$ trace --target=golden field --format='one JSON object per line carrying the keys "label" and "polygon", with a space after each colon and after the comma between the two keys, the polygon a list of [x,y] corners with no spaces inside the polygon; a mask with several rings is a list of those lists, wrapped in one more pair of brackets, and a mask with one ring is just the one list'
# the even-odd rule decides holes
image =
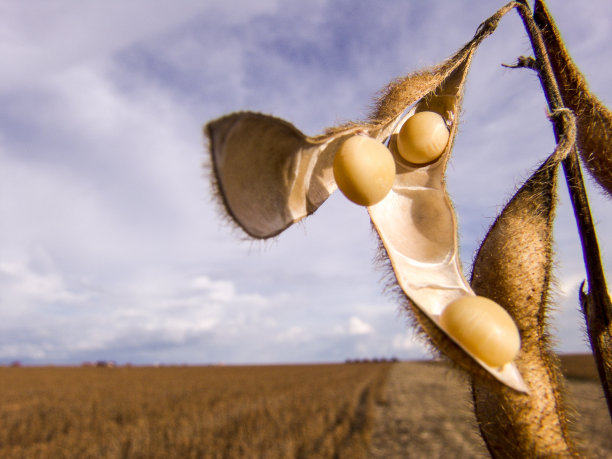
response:
{"label": "golden field", "polygon": [[[128,368],[64,367],[0,368],[0,458],[384,458],[485,458],[489,455],[479,434],[470,400],[469,385],[466,378],[443,363],[422,361],[395,363],[364,363],[317,365],[198,367],[134,367]],[[585,458],[612,457],[612,427],[591,355],[573,355],[560,358],[568,381],[568,397],[576,412],[574,426],[583,442]]]}
{"label": "golden field", "polygon": [[56,367],[0,368],[0,458],[199,458],[242,457],[366,457],[377,398],[381,396],[392,363],[361,363],[359,364],[220,367],[132,367],[128,368]]}

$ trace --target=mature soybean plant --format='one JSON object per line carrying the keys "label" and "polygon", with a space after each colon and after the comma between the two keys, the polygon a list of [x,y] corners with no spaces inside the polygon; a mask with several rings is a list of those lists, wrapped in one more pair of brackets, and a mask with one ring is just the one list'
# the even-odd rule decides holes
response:
{"label": "mature soybean plant", "polygon": [[[612,148],[607,140],[612,137],[612,114],[589,92],[584,79],[571,60],[544,2],[536,0],[533,13],[526,1],[510,2],[479,26],[474,37],[446,62],[395,80],[384,89],[369,120],[337,126],[316,137],[308,137],[288,122],[258,113],[240,111],[212,121],[204,127],[211,153],[214,185],[228,215],[252,238],[273,238],[289,226],[314,212],[337,187],[352,202],[366,207],[381,244],[381,249],[416,327],[437,351],[470,375],[475,413],[486,445],[493,457],[575,457],[581,454],[568,426],[559,364],[548,342],[546,318],[553,257],[551,246],[558,171],[561,164],[569,187],[586,261],[588,291],[582,291],[580,298],[608,406],[612,408],[612,310],[577,155],[600,185],[612,195]],[[445,187],[445,171],[456,135],[464,87],[474,50],[495,30],[503,15],[516,8],[533,45],[534,57],[520,57],[515,66],[536,70],[547,99],[558,147],[517,192],[492,225],[475,258],[471,282],[465,280],[459,259],[456,217]]]}

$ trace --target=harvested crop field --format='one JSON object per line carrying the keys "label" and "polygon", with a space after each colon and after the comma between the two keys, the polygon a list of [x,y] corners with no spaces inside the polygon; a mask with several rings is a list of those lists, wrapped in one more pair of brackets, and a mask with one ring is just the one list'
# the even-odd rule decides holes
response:
{"label": "harvested crop field", "polygon": [[[375,458],[486,458],[490,456],[480,436],[471,405],[469,384],[457,373],[441,362],[411,362],[398,364],[392,368],[382,404],[377,407],[377,417],[369,456]],[[598,380],[594,364],[590,356],[580,355],[567,359],[562,355],[562,365],[568,378],[568,396],[576,411],[575,427],[583,441],[584,458],[612,458],[612,426],[601,387]]]}
{"label": "harvested crop field", "polygon": [[226,367],[94,368],[0,368],[0,458],[162,458],[273,457],[360,457],[366,455],[376,402],[382,393],[391,363],[362,364]]}
{"label": "harvested crop field", "polygon": [[[356,364],[227,367],[95,368],[0,368],[0,458],[168,458],[249,457],[432,458],[453,457],[470,458],[489,457],[478,431],[471,408],[468,384],[444,364],[432,362],[408,362],[404,363],[362,363]],[[585,457],[601,458],[612,457],[612,426],[590,357],[574,356],[563,361],[571,397],[580,416],[577,424],[586,440]]]}

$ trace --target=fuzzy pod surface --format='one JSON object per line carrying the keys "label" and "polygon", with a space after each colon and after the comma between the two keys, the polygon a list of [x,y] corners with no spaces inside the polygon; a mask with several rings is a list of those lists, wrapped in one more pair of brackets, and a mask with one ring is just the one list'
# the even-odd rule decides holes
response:
{"label": "fuzzy pod surface", "polygon": [[496,301],[513,317],[521,335],[521,349],[515,362],[529,390],[528,394],[519,393],[506,387],[494,387],[477,378],[471,379],[475,412],[482,435],[492,456],[498,458],[537,457],[579,457],[578,452],[569,430],[568,418],[563,386],[564,382],[558,360],[551,347],[547,330],[548,295],[553,261],[552,242],[552,227],[556,198],[556,173],[558,162],[549,159],[529,178],[507,205],[491,227],[475,258],[471,283],[475,292]]}

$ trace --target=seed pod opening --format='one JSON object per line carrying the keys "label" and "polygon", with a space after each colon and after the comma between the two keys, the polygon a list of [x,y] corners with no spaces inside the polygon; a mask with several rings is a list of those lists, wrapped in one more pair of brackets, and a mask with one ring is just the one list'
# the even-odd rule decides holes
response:
{"label": "seed pod opening", "polygon": [[[391,133],[389,147],[396,160],[396,177],[392,190],[381,202],[368,208],[373,225],[379,236],[397,283],[407,300],[406,307],[412,314],[419,328],[438,350],[468,372],[480,374],[483,378],[496,379],[518,391],[525,391],[526,387],[515,365],[511,362],[489,364],[478,356],[474,349],[464,345],[441,328],[440,315],[448,304],[465,297],[473,297],[474,293],[463,275],[459,255],[456,217],[445,187],[444,174],[455,137],[465,81],[473,53],[480,40],[476,38],[445,63],[429,71],[421,72],[412,77],[420,90],[403,88],[402,82],[395,82],[390,86],[379,104],[377,114],[387,114],[391,111],[387,106],[395,107],[400,94],[407,93],[412,97],[418,93],[418,98],[411,100],[412,109],[403,115]],[[438,157],[421,164],[403,158],[399,138],[402,126],[413,116],[433,112],[448,128],[448,136]]]}
{"label": "seed pod opening", "polygon": [[544,1],[536,0],[534,7],[534,19],[541,31],[555,76],[557,80],[564,104],[575,113],[577,121],[577,141],[579,153],[589,172],[595,180],[608,194],[612,197],[612,141],[612,112],[590,91],[586,80],[572,59],[562,39],[559,31]]}
{"label": "seed pod opening", "polygon": [[490,229],[475,258],[471,284],[476,294],[485,296],[501,305],[515,321],[521,335],[521,348],[515,361],[528,389],[528,394],[521,394],[504,387],[492,387],[484,380],[476,377],[472,379],[475,410],[483,438],[494,457],[571,457],[577,454],[569,431],[563,391],[563,379],[556,356],[550,346],[547,330],[548,295],[553,261],[552,246],[552,228],[556,198],[556,174],[558,159],[549,159],[528,179],[502,211]]}

